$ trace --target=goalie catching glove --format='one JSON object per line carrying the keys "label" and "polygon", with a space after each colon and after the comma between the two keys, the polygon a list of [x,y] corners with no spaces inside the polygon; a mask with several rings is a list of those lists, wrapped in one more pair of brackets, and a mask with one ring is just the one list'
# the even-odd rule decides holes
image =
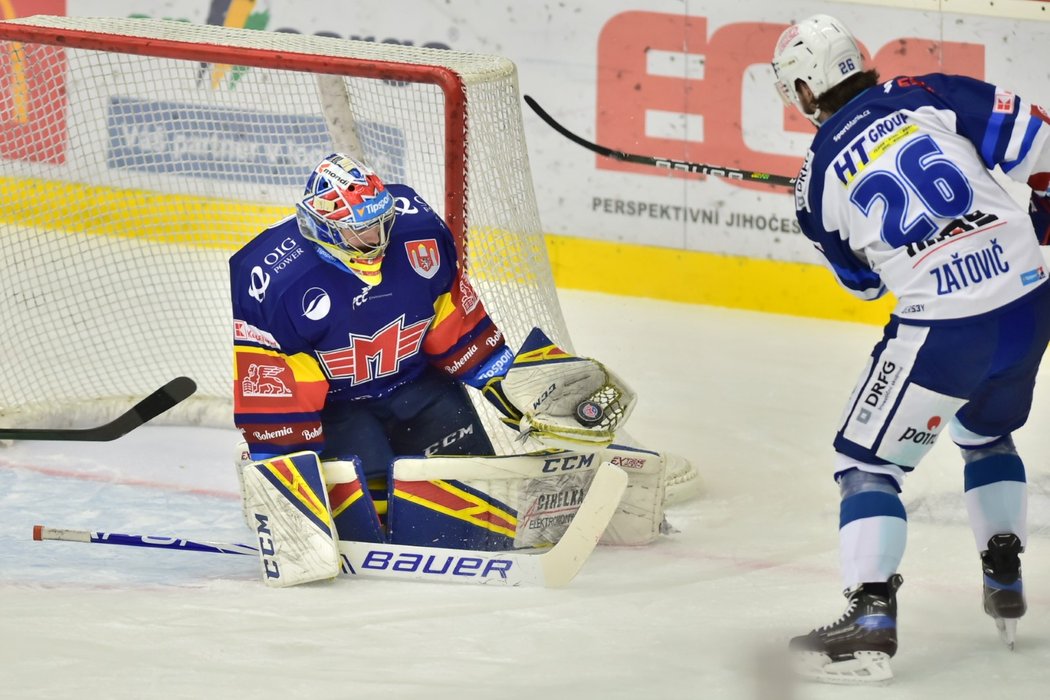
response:
{"label": "goalie catching glove", "polygon": [[485,395],[506,417],[504,421],[521,432],[523,436],[533,437],[547,444],[573,449],[582,445],[605,446],[613,441],[617,429],[626,421],[636,402],[636,394],[601,363],[593,359],[574,356],[560,349],[539,328],[534,328],[504,374],[485,367],[469,383],[482,390]]}

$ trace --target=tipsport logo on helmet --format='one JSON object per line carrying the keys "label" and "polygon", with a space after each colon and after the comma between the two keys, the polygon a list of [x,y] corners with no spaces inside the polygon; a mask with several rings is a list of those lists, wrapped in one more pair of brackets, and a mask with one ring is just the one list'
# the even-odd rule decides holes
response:
{"label": "tipsport logo on helmet", "polygon": [[355,220],[363,222],[368,222],[384,214],[392,208],[393,204],[393,200],[384,192],[380,193],[378,199],[371,201],[366,201],[362,205],[351,207]]}

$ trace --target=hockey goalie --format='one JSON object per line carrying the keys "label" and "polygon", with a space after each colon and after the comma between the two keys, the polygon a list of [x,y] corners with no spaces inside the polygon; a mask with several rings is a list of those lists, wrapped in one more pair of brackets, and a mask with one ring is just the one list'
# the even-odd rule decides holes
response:
{"label": "hockey goalie", "polygon": [[[616,434],[635,406],[636,395],[601,362],[564,353],[538,328],[513,352],[466,277],[451,232],[438,215],[408,185],[384,183],[368,164],[336,153],[321,160],[311,174],[294,213],[253,238],[230,259],[235,361],[235,421],[245,440],[241,474],[247,522],[260,536],[265,580],[276,586],[335,576],[335,539],[483,550],[549,547],[564,533],[600,465],[611,462],[628,472],[628,488],[602,540],[612,544],[646,544],[658,535],[663,521],[666,457],[656,452],[615,444]],[[522,442],[522,454],[498,458],[467,391],[480,390]],[[281,550],[289,563],[281,568]]]}

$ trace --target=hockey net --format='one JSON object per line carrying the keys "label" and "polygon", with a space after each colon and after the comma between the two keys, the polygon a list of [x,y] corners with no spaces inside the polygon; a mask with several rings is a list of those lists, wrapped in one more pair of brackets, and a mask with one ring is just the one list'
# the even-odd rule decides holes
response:
{"label": "hockey net", "polygon": [[[511,61],[495,56],[143,19],[34,17],[0,24],[0,299],[4,309],[0,346],[5,368],[0,393],[0,420],[6,425],[63,425],[113,414],[177,375],[190,375],[199,385],[198,395],[170,418],[178,422],[232,427],[232,351],[228,256],[251,236],[290,213],[312,164],[331,151],[345,151],[369,160],[386,181],[411,184],[448,222],[465,254],[468,274],[513,348],[519,346],[533,325],[543,327],[554,341],[570,349],[543,240],[524,139],[516,70]],[[289,251],[274,250],[272,266],[276,274]]]}

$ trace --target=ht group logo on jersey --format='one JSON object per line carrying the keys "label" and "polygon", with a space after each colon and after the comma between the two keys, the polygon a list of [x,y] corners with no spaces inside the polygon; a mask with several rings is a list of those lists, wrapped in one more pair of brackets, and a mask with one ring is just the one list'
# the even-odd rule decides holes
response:
{"label": "ht group logo on jersey", "polygon": [[[752,85],[764,78],[755,73],[769,64],[771,52],[786,24],[743,22],[715,25],[706,17],[644,11],[628,11],[612,16],[601,30],[597,52],[597,96],[595,141],[614,148],[684,160],[783,173],[798,173],[802,157],[758,151],[747,141],[747,124],[756,110],[744,108]],[[984,78],[984,45],[910,37],[895,38],[864,54],[883,76],[918,75],[933,72],[957,73]],[[776,125],[788,132],[813,133],[813,127],[792,108],[779,105],[770,74],[768,92],[760,98],[777,107]],[[596,156],[597,169],[632,172],[666,178],[667,171]],[[733,180],[734,187],[768,188],[759,184]],[[698,174],[675,171],[674,177],[705,178]]]}
{"label": "ht group logo on jersey", "polygon": [[[66,57],[60,47],[2,41],[0,52],[0,129],[0,158],[58,164],[65,163],[67,95],[65,85],[66,75]],[[0,20],[9,20],[38,14],[66,15],[66,0],[0,0]]]}

